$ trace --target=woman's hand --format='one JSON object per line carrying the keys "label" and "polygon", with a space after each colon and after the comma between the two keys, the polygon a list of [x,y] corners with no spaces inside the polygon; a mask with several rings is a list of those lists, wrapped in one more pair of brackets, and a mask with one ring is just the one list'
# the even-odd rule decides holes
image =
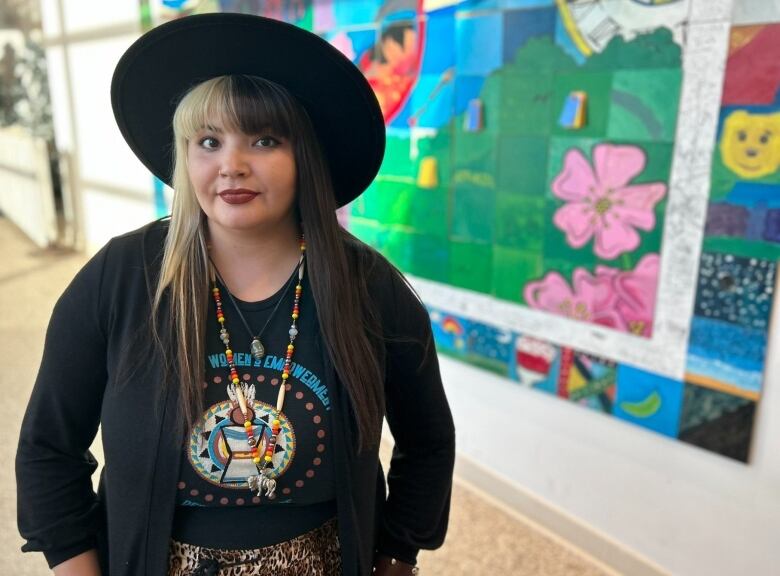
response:
{"label": "woman's hand", "polygon": [[54,576],[100,576],[101,573],[96,550],[92,549],[71,558],[53,567]]}
{"label": "woman's hand", "polygon": [[375,559],[373,573],[377,576],[402,576],[415,575],[419,573],[419,569],[415,566],[381,554],[378,554]]}

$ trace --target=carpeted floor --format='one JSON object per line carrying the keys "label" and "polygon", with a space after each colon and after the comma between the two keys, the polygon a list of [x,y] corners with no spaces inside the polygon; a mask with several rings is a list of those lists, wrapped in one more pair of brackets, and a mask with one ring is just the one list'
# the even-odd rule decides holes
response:
{"label": "carpeted floor", "polygon": [[[16,528],[15,482],[12,467],[21,421],[40,359],[47,322],[56,299],[85,260],[82,255],[52,250],[38,250],[7,220],[0,216],[0,241],[2,264],[0,268],[0,341],[6,366],[0,373],[0,391],[8,409],[4,422],[8,436],[0,445],[0,460],[7,462],[0,477],[0,573],[26,576],[49,574],[46,564],[41,554],[21,554],[20,549],[22,542]],[[421,574],[425,576],[492,576],[497,575],[532,576],[604,576],[611,573],[580,553],[534,527],[516,515],[488,503],[464,484],[457,481],[453,495],[450,528],[447,541],[441,549],[433,552],[422,552],[420,558]],[[101,461],[102,453],[98,445],[93,451]],[[387,458],[387,446],[382,456]]]}

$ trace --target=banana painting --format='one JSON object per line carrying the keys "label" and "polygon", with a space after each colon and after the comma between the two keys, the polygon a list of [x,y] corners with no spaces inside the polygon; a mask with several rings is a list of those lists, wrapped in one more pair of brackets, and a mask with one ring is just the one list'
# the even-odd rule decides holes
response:
{"label": "banana painting", "polygon": [[648,418],[656,414],[660,409],[662,405],[662,399],[658,391],[654,391],[641,401],[635,402],[621,402],[620,406],[623,411],[632,416],[639,418]]}

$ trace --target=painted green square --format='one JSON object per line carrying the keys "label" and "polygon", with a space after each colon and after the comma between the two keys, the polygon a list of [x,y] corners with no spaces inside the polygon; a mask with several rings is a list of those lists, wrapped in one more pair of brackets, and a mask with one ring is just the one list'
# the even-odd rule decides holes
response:
{"label": "painted green square", "polygon": [[528,282],[539,279],[542,274],[542,258],[539,252],[530,252],[502,246],[494,246],[493,251],[493,293],[496,297],[516,303],[524,303],[523,288]]}
{"label": "painted green square", "polygon": [[578,66],[574,59],[570,56],[558,45],[553,37],[549,36],[530,37],[527,42],[515,53],[515,58],[506,64],[505,68],[513,72],[528,73],[533,73],[541,71],[561,71],[576,70]]}
{"label": "painted green square", "polygon": [[410,219],[411,203],[417,187],[405,182],[382,179],[377,181],[368,206],[369,210],[363,216],[375,219],[387,224],[407,225]]}
{"label": "painted green square", "polygon": [[459,133],[455,140],[455,170],[452,179],[454,189],[452,193],[450,235],[463,240],[492,242],[495,202],[495,189],[496,156],[495,152],[496,136],[485,132],[476,133]]}
{"label": "painted green square", "polygon": [[406,177],[412,181],[416,181],[417,173],[417,164],[410,160],[411,141],[408,135],[404,136],[399,136],[397,134],[387,134],[385,154],[379,173],[380,175],[390,175],[394,177]]}
{"label": "painted green square", "polygon": [[412,203],[409,223],[413,230],[422,234],[446,239],[449,232],[449,193],[447,189],[441,186],[433,189],[427,189],[417,188]]}
{"label": "painted green square", "polygon": [[[612,38],[604,50],[588,58],[582,68],[589,71],[626,69],[655,68],[663,69],[681,67],[681,47],[674,39],[671,29],[664,27],[657,27],[652,32],[640,34],[628,41],[619,35]],[[622,4],[624,0],[610,0],[614,4]]]}
{"label": "painted green square", "polygon": [[382,207],[380,204],[380,196],[378,192],[378,183],[375,181],[372,186],[350,204],[350,216],[355,217],[377,220],[381,217],[382,211]]}
{"label": "painted green square", "polygon": [[393,264],[403,271],[409,271],[412,264],[412,250],[413,244],[412,239],[413,235],[406,231],[390,226],[385,226],[384,233],[380,234],[380,244],[379,249]]}
{"label": "painted green square", "polygon": [[553,91],[553,76],[549,74],[522,74],[512,73],[511,69],[506,69],[502,72],[501,95],[499,117],[502,134],[537,135],[543,136],[549,134],[552,125],[550,119],[552,114],[551,107]]}
{"label": "painted green square", "polygon": [[378,221],[352,216],[349,219],[348,228],[350,232],[365,243],[378,249],[381,243],[380,238],[382,228]]}
{"label": "painted green square", "polygon": [[637,69],[635,70],[621,70],[614,73],[608,122],[607,136],[612,139],[647,141],[672,142],[675,135],[682,71],[678,69]]}
{"label": "painted green square", "polygon": [[[581,138],[603,138],[607,132],[607,119],[609,114],[612,79],[612,73],[606,72],[598,73],[578,73],[557,75],[554,80],[550,121],[554,127],[552,133],[558,135],[575,135]],[[585,126],[577,130],[571,130],[560,127],[558,121],[566,99],[572,91],[583,91],[587,94],[586,117]]]}
{"label": "painted green square", "polygon": [[452,211],[452,219],[450,233],[450,237],[463,241],[473,241],[492,242],[494,234],[495,212],[496,195],[495,191],[469,185],[457,185],[453,194]]}
{"label": "painted green square", "polygon": [[496,221],[494,237],[495,244],[541,254],[544,244],[545,228],[550,225],[546,218],[545,208],[546,202],[545,198],[510,195],[499,193],[496,198]]}
{"label": "painted green square", "polygon": [[411,219],[412,204],[417,190],[416,187],[404,182],[398,182],[384,179],[376,181],[376,189],[373,193],[371,209],[365,216],[378,220],[384,224],[393,225],[408,226]]}
{"label": "painted green square", "polygon": [[496,152],[497,138],[495,134],[484,132],[477,132],[469,133],[461,132],[456,135],[454,142],[454,159],[455,179],[459,170],[466,170],[474,172],[495,174],[496,165]]}
{"label": "painted green square", "polygon": [[450,244],[450,284],[484,293],[490,293],[492,278],[492,246],[488,244],[453,241]]}
{"label": "painted green square", "polygon": [[548,139],[543,137],[523,136],[501,136],[498,142],[498,152],[497,185],[501,193],[544,197],[547,184],[547,173]]}
{"label": "painted green square", "polygon": [[668,182],[670,177],[672,161],[674,150],[674,144],[670,143],[654,142],[647,142],[643,143],[634,143],[644,150],[646,157],[646,164],[642,172],[630,182],[632,183],[663,182],[667,183],[667,194],[668,192]]}
{"label": "painted green square", "polygon": [[411,257],[409,273],[419,277],[443,283],[449,283],[449,241],[440,237],[418,234],[414,234],[411,238]]}

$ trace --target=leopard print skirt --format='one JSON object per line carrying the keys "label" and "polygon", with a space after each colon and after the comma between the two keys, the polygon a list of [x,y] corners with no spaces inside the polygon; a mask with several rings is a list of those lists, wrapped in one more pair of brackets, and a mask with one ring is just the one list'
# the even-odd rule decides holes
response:
{"label": "leopard print skirt", "polygon": [[172,540],[169,553],[168,576],[336,576],[341,573],[341,559],[336,520],[331,519],[320,527],[290,540],[271,546],[256,549],[224,550],[196,546]]}

